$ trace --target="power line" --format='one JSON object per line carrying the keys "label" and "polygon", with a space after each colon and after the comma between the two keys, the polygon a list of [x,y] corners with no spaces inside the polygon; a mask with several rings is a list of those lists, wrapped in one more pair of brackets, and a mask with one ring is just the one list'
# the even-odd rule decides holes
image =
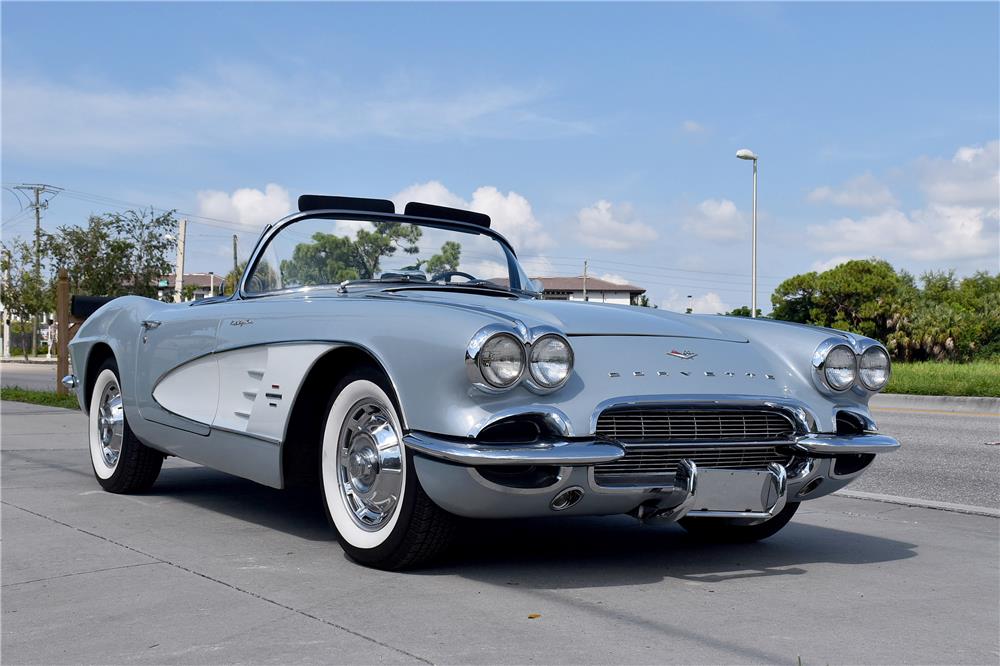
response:
{"label": "power line", "polygon": [[[676,268],[659,265],[641,264],[633,262],[624,262],[602,259],[601,262],[607,264],[615,264],[648,268],[664,271],[670,271],[688,273],[715,275],[720,275],[744,278],[750,278],[749,274],[691,269]],[[579,264],[584,258],[579,256],[564,256],[535,254],[531,255],[525,254],[518,254],[519,259],[532,258],[565,259]],[[769,278],[779,280],[784,279],[778,276],[762,276]]]}
{"label": "power line", "polygon": [[61,192],[67,197],[88,203],[100,204],[114,209],[129,208],[149,209],[155,211],[163,212],[174,211],[177,215],[198,220],[203,224],[231,230],[249,232],[258,232],[236,221],[200,215],[182,211],[177,209],[125,200],[119,198],[67,188],[59,188]]}

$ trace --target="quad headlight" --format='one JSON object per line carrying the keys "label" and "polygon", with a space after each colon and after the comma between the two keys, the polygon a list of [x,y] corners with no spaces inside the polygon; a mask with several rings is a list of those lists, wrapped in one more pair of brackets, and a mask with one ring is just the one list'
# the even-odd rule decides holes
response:
{"label": "quad headlight", "polygon": [[820,388],[827,391],[842,392],[856,386],[869,391],[878,391],[884,388],[889,379],[891,366],[889,357],[884,347],[870,340],[859,342],[856,349],[844,343],[842,339],[832,338],[823,342],[814,354],[813,361],[816,382]]}
{"label": "quad headlight", "polygon": [[823,376],[827,384],[836,391],[843,391],[848,389],[853,385],[857,372],[857,360],[854,352],[851,348],[844,345],[839,345],[832,348],[823,362],[822,367]]}
{"label": "quad headlight", "polygon": [[891,364],[887,352],[879,346],[871,346],[861,356],[859,362],[859,379],[863,386],[872,391],[878,391],[885,387],[890,377],[891,371]]}
{"label": "quad headlight", "polygon": [[524,379],[527,388],[537,393],[548,393],[564,385],[572,373],[574,356],[568,341],[559,333],[546,327],[529,330],[522,325],[513,329],[497,324],[483,328],[474,335],[468,346],[465,357],[467,373],[474,386],[488,393],[497,393],[511,389]]}
{"label": "quad headlight", "polygon": [[485,340],[476,361],[479,374],[486,384],[495,389],[503,389],[510,388],[520,380],[525,368],[525,350],[522,342],[512,335],[507,333],[497,333]]}
{"label": "quad headlight", "polygon": [[567,340],[556,334],[545,334],[534,341],[530,348],[529,369],[532,381],[539,387],[545,390],[551,390],[562,386],[568,379],[572,370],[574,358],[572,350]]}

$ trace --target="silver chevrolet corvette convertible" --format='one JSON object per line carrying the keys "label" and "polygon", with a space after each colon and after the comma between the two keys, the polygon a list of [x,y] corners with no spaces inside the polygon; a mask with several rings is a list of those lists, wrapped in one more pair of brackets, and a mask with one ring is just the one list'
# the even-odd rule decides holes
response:
{"label": "silver chevrolet corvette convertible", "polygon": [[263,229],[234,294],[176,305],[133,296],[113,299],[87,319],[70,345],[74,374],[63,378],[89,416],[89,448],[97,482],[114,493],[144,492],[154,484],[165,456],[176,456],[276,488],[315,481],[344,551],[357,562],[387,570],[418,566],[439,553],[454,533],[456,517],[485,518],[629,514],[641,520],[677,521],[696,537],[723,542],[768,538],[789,522],[801,502],[831,493],[860,476],[878,454],[899,448],[895,439],[878,433],[867,403],[889,381],[890,359],[878,341],[844,332],[760,319],[675,314],[656,309],[541,299],[510,246],[483,214],[413,202],[399,215],[392,201],[308,195],[299,198],[299,211]]}

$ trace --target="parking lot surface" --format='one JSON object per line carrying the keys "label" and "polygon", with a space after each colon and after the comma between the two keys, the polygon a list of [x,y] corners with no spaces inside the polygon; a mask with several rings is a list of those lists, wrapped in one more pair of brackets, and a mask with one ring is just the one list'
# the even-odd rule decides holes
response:
{"label": "parking lot surface", "polygon": [[[805,504],[787,528],[767,542],[737,547],[700,545],[669,523],[642,526],[628,517],[484,522],[465,528],[459,547],[438,567],[414,573],[385,573],[359,567],[345,558],[314,494],[277,491],[170,458],[152,492],[138,496],[107,495],[94,481],[87,456],[82,414],[57,409],[2,402],[2,647],[4,663],[360,663],[393,662],[448,663],[797,663],[998,663],[1000,521],[995,518],[833,496]],[[938,438],[955,438],[944,425]]]}

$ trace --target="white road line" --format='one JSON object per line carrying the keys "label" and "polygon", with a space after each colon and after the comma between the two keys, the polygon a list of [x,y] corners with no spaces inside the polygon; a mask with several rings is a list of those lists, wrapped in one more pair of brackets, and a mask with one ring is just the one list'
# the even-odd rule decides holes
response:
{"label": "white road line", "polygon": [[978,506],[888,495],[849,490],[838,490],[834,495],[857,499],[869,500],[915,507],[936,509],[976,515],[1000,518],[1000,509]]}

